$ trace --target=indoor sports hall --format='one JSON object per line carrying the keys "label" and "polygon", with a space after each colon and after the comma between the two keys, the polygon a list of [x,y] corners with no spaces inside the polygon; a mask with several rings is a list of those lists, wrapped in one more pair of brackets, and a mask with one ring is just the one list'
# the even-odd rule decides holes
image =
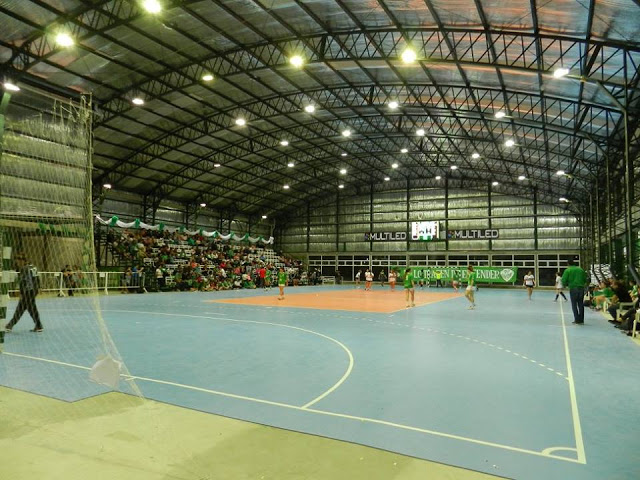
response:
{"label": "indoor sports hall", "polygon": [[635,0],[605,1],[423,0],[417,1],[299,0],[4,0],[0,10],[0,478],[178,480],[258,479],[421,480],[425,479],[624,480],[640,477],[640,313],[638,297],[640,259],[640,4]]}

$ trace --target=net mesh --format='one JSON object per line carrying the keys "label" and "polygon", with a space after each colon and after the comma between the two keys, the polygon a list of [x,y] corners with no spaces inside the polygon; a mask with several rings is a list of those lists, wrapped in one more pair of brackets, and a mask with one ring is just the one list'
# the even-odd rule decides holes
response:
{"label": "net mesh", "polygon": [[[143,393],[127,368],[127,362],[116,346],[102,312],[94,250],[91,186],[91,102],[87,97],[78,103],[52,101],[48,111],[26,111],[17,104],[13,114],[5,93],[0,114],[0,248],[2,264],[0,299],[0,346],[0,397],[17,399],[2,412],[3,422],[0,434],[34,436],[33,441],[50,450],[61,443],[75,445],[77,457],[99,459],[105,463],[136,462],[122,453],[131,451],[131,437],[135,438],[135,452],[144,459],[174,457],[178,447],[170,441],[172,433],[159,414],[155,403],[144,399]],[[193,479],[195,465],[188,462],[181,467]],[[162,462],[156,462],[152,469],[161,469]],[[129,349],[124,357],[137,354]]]}

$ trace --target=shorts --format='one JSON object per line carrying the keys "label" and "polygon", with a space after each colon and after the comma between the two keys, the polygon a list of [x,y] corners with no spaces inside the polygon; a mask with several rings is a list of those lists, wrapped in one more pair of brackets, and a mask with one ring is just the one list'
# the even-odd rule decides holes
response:
{"label": "shorts", "polygon": [[404,289],[407,290],[415,290],[415,287],[409,287],[405,286]]}

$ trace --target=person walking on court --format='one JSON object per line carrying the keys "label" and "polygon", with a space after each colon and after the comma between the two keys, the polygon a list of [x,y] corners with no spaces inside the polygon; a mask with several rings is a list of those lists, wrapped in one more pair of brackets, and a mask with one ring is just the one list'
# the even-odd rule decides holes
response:
{"label": "person walking on court", "polygon": [[355,278],[356,289],[357,288],[359,288],[360,284],[360,280],[362,272],[362,270],[360,270],[356,273]]}
{"label": "person walking on court", "polygon": [[475,302],[474,293],[476,277],[476,273],[475,273],[472,265],[469,265],[467,271],[468,269],[468,284],[465,292],[465,296],[471,305],[467,308],[471,310],[475,308]]}
{"label": "person walking on court", "polygon": [[524,276],[524,281],[523,286],[525,286],[527,290],[528,295],[528,299],[530,302],[532,298],[533,289],[535,285],[535,278],[531,271],[527,271],[529,272]]}
{"label": "person walking on court", "polygon": [[560,271],[556,271],[555,283],[555,287],[556,295],[554,301],[555,302],[557,302],[559,295],[560,297],[561,295],[565,302],[567,299],[562,290],[563,290],[564,287],[562,281],[562,277]]}
{"label": "person walking on court", "polygon": [[382,287],[384,287],[384,286],[386,279],[386,275],[383,267],[379,273],[379,280]]}
{"label": "person walking on court", "polygon": [[365,272],[365,291],[370,291],[372,286],[372,284],[374,277],[373,272],[369,269],[368,268]]}
{"label": "person walking on court", "polygon": [[394,270],[390,270],[389,275],[389,282],[391,289],[391,291],[395,291],[395,287],[397,278],[397,274]]}
{"label": "person walking on court", "polygon": [[285,272],[283,267],[280,267],[278,275],[278,283],[280,295],[279,294],[278,300],[283,300],[284,298],[284,289],[287,284],[288,280],[288,277],[286,272]]}
{"label": "person walking on court", "polygon": [[[415,306],[414,300],[415,292],[415,282],[414,277],[410,269],[406,269],[404,277],[404,283],[403,281],[405,292],[406,308],[413,307]],[[409,303],[409,298],[411,299],[411,303]]]}
{"label": "person walking on court", "polygon": [[16,256],[16,265],[18,272],[18,278],[20,295],[20,299],[11,321],[5,327],[5,332],[11,332],[13,328],[19,321],[25,310],[29,312],[35,324],[31,332],[39,333],[43,331],[43,327],[40,318],[35,299],[39,292],[39,281],[36,268],[32,265],[26,262],[26,258],[22,255]]}
{"label": "person walking on court", "polygon": [[583,301],[585,289],[588,285],[588,278],[586,272],[580,267],[576,265],[574,260],[570,259],[568,262],[569,266],[564,272],[561,279],[563,285],[569,288],[571,303],[574,319],[573,324],[580,325],[584,325],[584,306]]}

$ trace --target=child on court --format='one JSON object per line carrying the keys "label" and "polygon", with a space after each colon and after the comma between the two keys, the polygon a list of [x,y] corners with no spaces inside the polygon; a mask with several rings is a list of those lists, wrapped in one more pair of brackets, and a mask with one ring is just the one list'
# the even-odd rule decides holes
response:
{"label": "child on court", "polygon": [[280,295],[279,294],[278,300],[283,300],[284,298],[284,289],[287,284],[288,278],[287,273],[285,272],[283,267],[280,267],[278,275],[278,283]]}
{"label": "child on court", "polygon": [[391,289],[391,291],[395,291],[395,287],[397,278],[397,273],[393,270],[392,269],[389,273],[389,282]]}
{"label": "child on court", "polygon": [[369,268],[365,272],[365,291],[369,290],[370,291],[371,290],[373,278],[374,278],[373,273]]}
{"label": "child on court", "polygon": [[[404,283],[405,294],[406,308],[413,307],[415,306],[414,300],[415,292],[415,280],[410,268],[405,270],[404,280],[403,285]],[[409,303],[409,298],[411,298],[411,303]]]}
{"label": "child on court", "polygon": [[468,284],[466,288],[465,296],[469,301],[471,305],[467,308],[471,310],[475,308],[475,302],[474,293],[476,277],[476,273],[475,273],[472,265],[469,265],[467,271],[468,269]]}
{"label": "child on court", "polygon": [[567,299],[562,290],[564,287],[562,281],[562,277],[560,271],[556,271],[555,284],[555,289],[556,295],[554,301],[555,302],[557,302],[559,295],[560,297],[561,295],[565,302]]}
{"label": "child on court", "polygon": [[528,294],[528,300],[531,301],[534,285],[535,287],[535,278],[531,271],[527,271],[529,272],[524,276],[524,281],[523,286],[525,286],[527,290]]}

